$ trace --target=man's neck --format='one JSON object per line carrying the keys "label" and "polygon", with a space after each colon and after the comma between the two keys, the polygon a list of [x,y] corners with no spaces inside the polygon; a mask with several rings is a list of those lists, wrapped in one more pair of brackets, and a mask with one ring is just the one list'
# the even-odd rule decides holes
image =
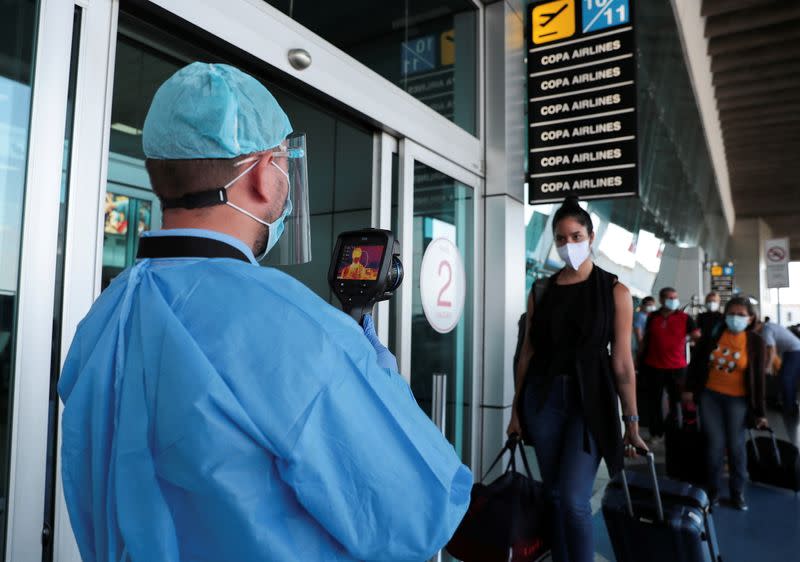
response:
{"label": "man's neck", "polygon": [[229,213],[227,208],[222,207],[211,210],[197,211],[179,209],[169,210],[164,213],[162,229],[166,230],[181,229],[201,229],[213,231],[236,238],[253,250],[258,233],[258,224],[247,216],[240,217],[231,209]]}

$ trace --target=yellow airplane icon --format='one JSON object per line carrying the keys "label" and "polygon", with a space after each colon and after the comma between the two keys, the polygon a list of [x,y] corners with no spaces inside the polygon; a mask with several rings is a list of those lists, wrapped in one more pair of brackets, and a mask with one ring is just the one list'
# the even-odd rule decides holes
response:
{"label": "yellow airplane icon", "polygon": [[569,37],[575,34],[575,0],[558,0],[538,5],[533,8],[532,17],[532,38],[534,44],[541,44]]}

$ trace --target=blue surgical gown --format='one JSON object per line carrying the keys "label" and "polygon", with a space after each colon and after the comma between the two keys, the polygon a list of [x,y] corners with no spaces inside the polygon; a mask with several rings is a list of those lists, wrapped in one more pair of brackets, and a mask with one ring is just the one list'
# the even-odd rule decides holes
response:
{"label": "blue surgical gown", "polygon": [[418,407],[405,381],[396,373],[378,366],[375,352],[356,323],[289,276],[277,270],[257,266],[250,250],[238,240],[206,231],[164,231],[155,235],[188,234],[220,239],[244,251],[252,263],[226,258],[143,259],[121,274],[101,296],[80,325],[68,355],[58,389],[65,406],[63,417],[62,472],[67,507],[82,557],[87,561],[248,561],[426,560],[448,541],[467,509],[473,477],[443,436]]}

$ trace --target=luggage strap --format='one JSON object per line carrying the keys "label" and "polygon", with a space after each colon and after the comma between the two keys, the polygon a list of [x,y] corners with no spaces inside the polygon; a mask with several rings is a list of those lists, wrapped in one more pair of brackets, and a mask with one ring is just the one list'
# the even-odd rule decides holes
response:
{"label": "luggage strap", "polygon": [[782,460],[773,428],[766,428],[761,430],[749,428],[748,430],[749,438],[753,445],[754,454],[757,462],[761,463],[761,458],[757,442],[753,433],[755,431],[765,431],[769,433],[771,437],[775,458],[778,466],[782,465]]}
{"label": "luggage strap", "polygon": [[507,441],[490,467],[486,472],[481,479],[481,483],[488,476],[499,462],[507,450],[510,454],[510,460],[505,472],[506,473],[512,470],[516,472],[516,467],[515,454],[518,448],[522,459],[525,470],[529,479],[534,480],[523,448],[521,446],[521,440],[517,435],[512,435]]}

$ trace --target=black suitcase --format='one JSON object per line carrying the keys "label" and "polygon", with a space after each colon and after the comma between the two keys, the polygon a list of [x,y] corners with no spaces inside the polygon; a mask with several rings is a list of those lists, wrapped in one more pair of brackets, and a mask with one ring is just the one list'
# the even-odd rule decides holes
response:
{"label": "black suitcase", "polygon": [[776,439],[772,429],[767,429],[771,437],[755,437],[752,430],[748,431],[750,438],[746,444],[747,452],[748,473],[752,481],[788,489],[796,492],[800,491],[800,453],[797,447],[787,441]]}
{"label": "black suitcase", "polygon": [[647,454],[649,474],[633,472],[628,475],[623,471],[608,484],[602,502],[602,510],[617,562],[721,562],[715,530],[708,497],[703,490],[689,484],[665,479],[659,480],[656,475],[654,458],[651,452]]}
{"label": "black suitcase", "polygon": [[665,434],[666,472],[669,477],[679,481],[688,482],[700,486],[705,486],[707,479],[706,439],[701,429],[698,407],[692,408],[679,403],[674,409],[676,415],[670,417]]}

